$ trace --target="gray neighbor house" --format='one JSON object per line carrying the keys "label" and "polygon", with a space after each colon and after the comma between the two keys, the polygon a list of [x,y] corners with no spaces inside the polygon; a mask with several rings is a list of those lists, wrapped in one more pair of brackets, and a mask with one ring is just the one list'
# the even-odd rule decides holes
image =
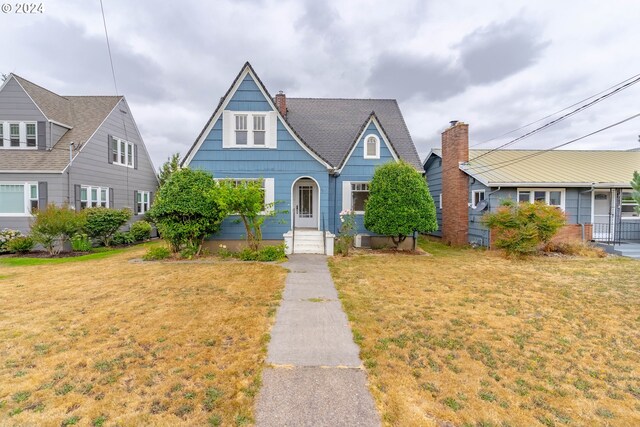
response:
{"label": "gray neighbor house", "polygon": [[139,219],[149,208],[158,183],[153,165],[125,98],[121,96],[61,96],[11,73],[0,88],[0,229],[8,228],[28,233],[33,209],[43,209],[50,203],[61,205],[66,203],[78,210],[88,207],[130,208],[134,214],[133,220]]}

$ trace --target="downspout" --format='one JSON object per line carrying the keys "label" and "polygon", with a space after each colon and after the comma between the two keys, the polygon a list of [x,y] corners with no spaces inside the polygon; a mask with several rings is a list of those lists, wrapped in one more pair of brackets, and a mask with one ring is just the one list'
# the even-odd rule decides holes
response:
{"label": "downspout", "polygon": [[[577,209],[578,209],[577,215],[577,219],[578,223],[581,227],[581,232],[582,242],[585,242],[585,225],[581,220],[581,195],[585,193],[593,192],[593,191],[595,187],[595,183],[592,183],[592,186],[590,190],[579,192],[578,203]],[[593,205],[591,208],[593,209]]]}
{"label": "downspout", "polygon": [[[501,186],[498,186],[496,190],[489,192],[487,196],[487,210],[490,211],[491,207],[491,195],[501,190]],[[488,239],[487,237],[488,246],[490,249],[491,243],[491,233],[489,229],[487,230],[488,234]]]}

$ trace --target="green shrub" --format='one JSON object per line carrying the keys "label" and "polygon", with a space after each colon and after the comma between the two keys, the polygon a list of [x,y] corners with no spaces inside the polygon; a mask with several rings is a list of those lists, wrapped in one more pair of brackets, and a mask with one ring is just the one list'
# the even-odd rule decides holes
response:
{"label": "green shrub", "polygon": [[184,246],[195,247],[200,251],[204,240],[207,236],[218,231],[228,212],[225,205],[222,201],[219,187],[211,175],[203,171],[195,171],[185,168],[173,172],[170,178],[160,187],[152,207],[149,212],[157,226],[160,234],[170,245],[172,251],[177,254]]}
{"label": "green shrub", "polygon": [[227,249],[227,246],[223,244],[219,244],[219,249],[218,247],[217,255],[224,259],[225,259],[229,258],[233,256],[233,253]]}
{"label": "green shrub", "polygon": [[349,251],[353,244],[356,231],[355,213],[352,211],[344,210],[339,213],[341,224],[338,236],[335,243],[335,247],[336,253],[341,254],[344,256],[349,256]]}
{"label": "green shrub", "polygon": [[268,261],[276,261],[285,258],[285,245],[283,244],[273,246],[266,246],[260,249],[257,253],[257,260],[265,262]]}
{"label": "green shrub", "polygon": [[371,181],[369,197],[365,205],[364,225],[366,229],[376,233],[391,237],[393,242],[397,246],[409,236],[413,236],[414,232],[427,233],[437,230],[436,210],[425,179],[414,167],[404,162],[391,162],[377,168]]}
{"label": "green shrub", "polygon": [[10,241],[15,238],[21,236],[20,231],[8,229],[0,230],[0,253],[8,252],[7,246]]}
{"label": "green shrub", "polygon": [[36,243],[32,237],[28,236],[17,236],[8,242],[6,246],[9,252],[14,253],[24,254],[29,252],[32,250]]}
{"label": "green shrub", "polygon": [[81,231],[85,224],[86,218],[82,213],[78,213],[65,204],[59,207],[52,203],[42,210],[38,210],[34,212],[34,218],[31,224],[31,235],[36,242],[43,245],[50,255],[54,255],[58,253],[62,250],[64,242],[68,241],[70,237]]}
{"label": "green shrub", "polygon": [[127,232],[117,231],[113,236],[111,240],[111,243],[115,245],[129,245],[135,242],[135,240],[131,232]]}
{"label": "green shrub", "polygon": [[180,257],[186,259],[192,259],[198,255],[199,253],[198,247],[187,245],[180,252]]}
{"label": "green shrub", "polygon": [[241,250],[237,255],[238,259],[242,260],[243,261],[256,261],[258,258],[258,252],[254,251],[250,248],[246,247]]}
{"label": "green shrub", "polygon": [[85,232],[91,237],[96,239],[105,246],[110,246],[114,234],[123,226],[127,223],[131,216],[131,211],[125,208],[120,210],[102,207],[94,207],[83,210],[86,219]]}
{"label": "green shrub", "polygon": [[150,223],[144,220],[139,220],[131,225],[130,232],[131,236],[133,237],[134,241],[141,241],[149,239],[151,236],[152,227]]}
{"label": "green shrub", "polygon": [[566,222],[566,218],[563,212],[556,207],[548,205],[542,202],[517,204],[510,200],[505,200],[496,212],[485,213],[481,221],[492,230],[496,231],[496,246],[503,249],[510,255],[522,255],[538,251],[542,244],[547,244],[556,233]]}
{"label": "green shrub", "polygon": [[71,246],[73,251],[78,252],[89,252],[92,248],[92,243],[90,239],[86,233],[79,233],[74,235],[71,239]]}
{"label": "green shrub", "polygon": [[143,256],[143,260],[147,261],[158,260],[162,260],[171,257],[171,251],[167,247],[161,246],[156,246],[149,249],[145,255]]}

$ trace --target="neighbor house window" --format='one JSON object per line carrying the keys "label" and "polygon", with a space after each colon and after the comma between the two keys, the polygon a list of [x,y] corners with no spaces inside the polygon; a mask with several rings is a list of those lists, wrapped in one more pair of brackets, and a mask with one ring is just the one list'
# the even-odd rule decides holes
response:
{"label": "neighbor house window", "polygon": [[262,115],[253,115],[253,139],[254,145],[265,145],[266,141],[265,138],[266,134],[265,121],[266,116]]}
{"label": "neighbor house window", "polygon": [[36,138],[36,124],[34,123],[27,123],[26,126],[26,143],[27,147],[36,147],[37,143]]}
{"label": "neighbor house window", "polygon": [[0,123],[0,147],[3,147],[4,145],[4,125],[1,121]]}
{"label": "neighbor house window", "polygon": [[107,187],[82,186],[80,190],[80,208],[83,209],[90,207],[109,207],[109,192]]}
{"label": "neighbor house window", "polygon": [[364,182],[362,183],[351,183],[351,209],[357,213],[364,213],[366,201],[368,200],[369,194],[369,183]]}
{"label": "neighbor house window", "polygon": [[621,197],[621,219],[639,218],[640,216],[637,209],[638,208],[638,204],[633,197],[633,193],[630,191],[623,191]]}
{"label": "neighbor house window", "polygon": [[150,206],[150,192],[146,191],[137,191],[136,210],[136,214],[144,214],[149,210]]}
{"label": "neighbor house window", "polygon": [[247,145],[248,143],[247,117],[248,115],[235,115],[235,145]]}
{"label": "neighbor house window", "polygon": [[34,209],[38,209],[38,185],[35,183],[0,183],[0,215],[5,216],[23,216],[30,215]]}
{"label": "neighbor house window", "polygon": [[0,148],[15,149],[25,149],[27,148],[32,149],[37,148],[37,122],[0,122]]}
{"label": "neighbor house window", "polygon": [[379,159],[380,157],[379,151],[380,145],[379,138],[374,135],[369,135],[365,138],[364,157],[366,159]]}
{"label": "neighbor house window", "polygon": [[548,204],[548,205],[557,207],[564,210],[565,193],[564,189],[518,189],[518,193],[517,198],[518,202],[529,202],[527,203],[542,202]]}
{"label": "neighbor house window", "polygon": [[473,190],[472,193],[472,205],[471,207],[475,209],[478,205],[479,203],[485,199],[485,190]]}
{"label": "neighbor house window", "polygon": [[11,147],[19,147],[20,145],[20,131],[19,129],[20,127],[18,123],[10,123],[10,143]]}
{"label": "neighbor house window", "polygon": [[135,164],[135,145],[131,142],[126,141],[122,139],[117,138],[113,137],[111,143],[111,157],[113,164],[115,164],[133,168]]}

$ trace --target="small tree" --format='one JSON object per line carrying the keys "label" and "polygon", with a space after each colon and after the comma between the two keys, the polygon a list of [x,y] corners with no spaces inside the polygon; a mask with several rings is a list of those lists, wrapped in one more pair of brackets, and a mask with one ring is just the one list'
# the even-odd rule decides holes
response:
{"label": "small tree", "polygon": [[160,187],[169,179],[172,174],[180,169],[180,153],[175,153],[166,159],[168,160],[160,167],[158,176]]}
{"label": "small tree", "polygon": [[207,236],[218,231],[223,220],[227,215],[227,211],[221,199],[220,188],[210,175],[203,171],[195,171],[188,168],[183,168],[173,173],[171,179],[167,181],[160,187],[152,207],[149,213],[158,227],[160,235],[168,241],[173,252],[177,254],[185,245],[199,255],[204,240]]}
{"label": "small tree", "polygon": [[56,255],[62,250],[64,243],[77,233],[84,227],[85,217],[72,209],[66,204],[59,207],[52,203],[47,206],[45,210],[39,210],[34,212],[34,218],[31,224],[31,235],[36,242],[41,244],[46,249],[50,255]]}
{"label": "small tree", "polygon": [[640,174],[638,171],[634,171],[633,178],[631,182],[630,183],[634,191],[632,195],[633,198],[637,204],[636,209],[637,213],[640,214]]}
{"label": "small tree", "polygon": [[265,204],[265,197],[262,180],[250,180],[238,182],[231,180],[225,180],[220,183],[223,190],[225,206],[228,212],[239,215],[246,231],[247,244],[252,251],[258,251],[262,238],[262,231],[261,227],[267,218],[276,214],[273,209],[274,203]]}
{"label": "small tree", "polygon": [[566,218],[563,212],[556,207],[548,205],[542,202],[517,204],[511,200],[504,200],[496,212],[485,213],[481,221],[492,230],[496,230],[496,246],[506,250],[509,255],[520,255],[537,251],[541,244],[547,244],[556,233],[566,222]]}
{"label": "small tree", "polygon": [[132,214],[130,210],[125,208],[120,210],[101,207],[94,207],[83,210],[86,220],[85,231],[89,236],[98,240],[106,247],[110,246],[114,235],[121,227],[125,225],[130,218]]}
{"label": "small tree", "polygon": [[369,187],[370,192],[365,207],[364,224],[367,229],[373,232],[391,237],[396,247],[410,235],[416,232],[425,233],[437,230],[437,226],[435,206],[424,177],[410,165],[404,162],[392,162],[377,168]]}

